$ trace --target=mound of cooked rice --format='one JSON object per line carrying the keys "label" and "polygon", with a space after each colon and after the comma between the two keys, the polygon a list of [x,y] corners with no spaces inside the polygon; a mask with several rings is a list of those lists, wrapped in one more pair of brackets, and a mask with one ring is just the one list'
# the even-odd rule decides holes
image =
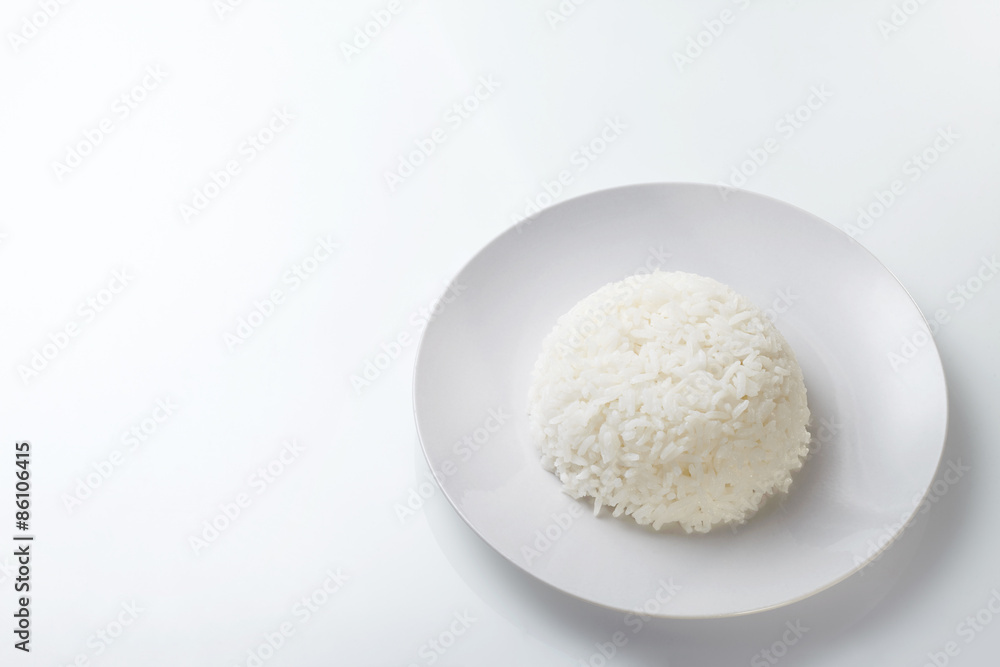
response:
{"label": "mound of cooked rice", "polygon": [[540,448],[542,465],[560,478],[565,492],[575,498],[594,497],[595,516],[603,505],[656,528],[677,521],[686,531],[708,532],[716,523],[744,523],[770,494],[787,491],[808,450],[808,411],[802,373],[791,348],[761,310],[732,289],[712,279],[688,273],[659,271],[606,285],[578,303],[560,319],[545,340],[533,374],[529,397],[530,427]]}

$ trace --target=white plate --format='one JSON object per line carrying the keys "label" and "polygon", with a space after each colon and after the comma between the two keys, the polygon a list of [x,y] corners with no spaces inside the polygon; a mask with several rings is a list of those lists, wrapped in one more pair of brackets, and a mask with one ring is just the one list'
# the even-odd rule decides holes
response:
{"label": "white plate", "polygon": [[[448,499],[474,530],[503,556],[544,582],[577,597],[609,607],[667,617],[715,617],[764,610],[799,600],[846,578],[890,543],[914,514],[932,482],[942,454],[947,414],[945,382],[940,360],[921,313],[903,287],[868,251],[835,227],[794,206],[756,194],[694,184],[646,184],[595,192],[559,204],[501,235],[475,256],[455,278],[460,295],[443,305],[425,332],[415,365],[414,400],[417,428],[426,457]],[[725,282],[769,312],[795,352],[803,369],[812,416],[813,453],[796,475],[789,495],[771,499],[756,517],[737,530],[722,526],[705,535],[649,530],[604,512],[595,519],[589,501],[574,501],[562,493],[557,478],[542,469],[527,432],[526,401],[530,373],[545,335],[572,305],[602,285],[629,276],[643,267],[695,272]]]}

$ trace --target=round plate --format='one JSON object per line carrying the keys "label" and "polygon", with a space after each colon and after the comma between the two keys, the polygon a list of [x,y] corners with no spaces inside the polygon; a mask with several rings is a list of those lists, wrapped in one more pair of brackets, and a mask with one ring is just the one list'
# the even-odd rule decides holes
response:
{"label": "round plate", "polygon": [[[797,601],[844,579],[879,554],[911,520],[929,488],[942,455],[947,415],[946,388],[940,359],[918,307],[891,273],[858,243],[832,225],[794,206],[761,195],[707,185],[666,183],[629,186],[592,193],[555,205],[500,235],[465,265],[423,336],[415,367],[414,400],[417,429],[427,460],[446,496],[469,525],[500,554],[542,581],[579,598],[613,608],[665,617],[717,617],[758,611]],[[605,511],[593,517],[592,502],[563,495],[558,478],[543,469],[528,433],[526,408],[530,374],[542,343],[560,315],[603,284],[654,268],[692,272],[717,279],[749,297],[772,318],[795,352],[803,370],[811,413],[812,452],[786,495],[771,498],[756,516],[736,529],[721,525],[704,536],[669,529],[657,532]]]}

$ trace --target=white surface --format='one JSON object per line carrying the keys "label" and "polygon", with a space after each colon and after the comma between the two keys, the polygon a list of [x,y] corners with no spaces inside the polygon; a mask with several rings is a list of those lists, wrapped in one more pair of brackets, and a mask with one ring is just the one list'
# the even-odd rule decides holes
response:
{"label": "white surface", "polygon": [[[627,612],[641,609],[666,581],[672,595],[662,594],[655,616],[682,618],[727,616],[770,609],[807,597],[841,580],[878,555],[868,544],[887,545],[911,521],[934,479],[942,452],[947,420],[946,390],[940,360],[933,344],[899,369],[884,361],[899,339],[927,329],[919,310],[893,276],[865,249],[836,228],[795,207],[752,193],[693,184],[656,184],[610,189],[560,203],[501,235],[465,265],[452,284],[462,292],[428,326],[419,348],[414,384],[417,430],[430,466],[450,501],[474,530],[507,559],[550,585],[577,597]],[[774,497],[745,526],[714,528],[709,535],[686,535],[675,524],[658,533],[606,511],[594,518],[592,498],[574,501],[562,492],[558,478],[541,468],[537,446],[530,437],[527,392],[544,337],[573,305],[606,284],[656,269],[712,276],[766,309],[801,364],[811,415],[810,459],[794,474],[791,492]]]}
{"label": "white surface", "polygon": [[[973,632],[967,624],[998,589],[998,395],[1000,283],[992,279],[966,298],[958,292],[1000,248],[1000,44],[1000,4],[927,2],[896,33],[879,34],[895,2],[676,3],[588,1],[553,28],[545,15],[559,3],[405,1],[386,29],[348,63],[339,46],[387,3],[246,0],[220,18],[209,0],[143,4],[97,0],[67,3],[15,53],[8,36],[39,10],[38,1],[14,0],[2,9],[0,285],[3,452],[18,438],[34,443],[35,639],[30,657],[3,646],[3,664],[68,665],[81,653],[95,665],[235,665],[287,619],[295,632],[265,665],[429,665],[426,646],[466,611],[476,619],[435,665],[599,665],[599,645],[626,631],[613,665],[752,665],[798,620],[811,629],[782,656],[782,664],[910,666],[956,641],[954,665],[990,665],[1000,649],[1000,621]],[[897,179],[902,193],[858,238],[901,280],[927,315],[945,319],[936,334],[949,385],[950,419],[945,459],[970,467],[866,574],[792,607],[746,618],[623,625],[623,615],[584,604],[542,586],[492,553],[435,491],[416,513],[400,521],[395,509],[427,480],[412,421],[411,374],[422,311],[471,255],[511,224],[562,170],[569,173],[562,197],[639,181],[720,181],[766,145],[776,149],[744,187],[794,204],[845,229]],[[195,555],[187,540],[242,492],[253,502],[209,548]],[[178,208],[232,159],[240,171],[206,210],[186,225]],[[113,474],[71,515],[60,498],[118,448],[125,457]],[[392,193],[383,174],[438,127],[445,142]],[[16,368],[72,321],[78,335],[27,385]],[[243,345],[230,351],[224,338],[275,288],[286,298]],[[51,166],[105,118],[112,133],[61,182]],[[682,72],[672,57],[727,7],[733,22]],[[260,495],[250,479],[291,437],[306,449]],[[370,387],[355,393],[350,378],[402,333],[409,342]],[[296,289],[282,278],[328,234],[341,248]],[[291,608],[323,584],[331,567],[351,579],[303,624]],[[120,434],[143,423],[165,397],[179,406],[136,451],[127,451]],[[92,322],[77,311],[125,266],[134,278]],[[137,621],[97,657],[97,634],[132,600],[144,608]],[[240,147],[284,106],[295,118],[260,152]],[[448,111],[491,76],[500,86],[459,124]],[[594,162],[578,151],[616,118],[627,126]],[[910,162],[949,127],[958,136],[925,172]],[[830,96],[796,129],[781,122],[823,87]],[[0,573],[0,617],[11,620],[14,593],[7,570]],[[12,492],[12,451],[0,456],[0,497]],[[167,77],[131,95],[157,64]],[[136,106],[124,117],[122,94]],[[0,540],[14,531],[3,517]]]}

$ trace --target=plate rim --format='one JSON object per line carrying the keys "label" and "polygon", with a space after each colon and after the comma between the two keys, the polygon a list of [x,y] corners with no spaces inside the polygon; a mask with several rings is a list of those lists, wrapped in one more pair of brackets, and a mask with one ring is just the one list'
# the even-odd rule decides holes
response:
{"label": "plate rim", "polygon": [[623,613],[641,613],[652,618],[683,620],[700,620],[734,618],[771,611],[792,605],[824,592],[853,576],[876,560],[895,543],[914,522],[917,513],[932,490],[934,478],[942,463],[947,443],[950,414],[949,391],[944,366],[936,340],[930,332],[930,323],[917,302],[892,270],[887,267],[873,252],[844,230],[825,219],[792,203],[762,193],[735,187],[690,181],[644,181],[588,191],[556,202],[508,226],[488,241],[457,270],[440,293],[443,297],[458,277],[483,254],[503,238],[516,233],[519,226],[555,209],[583,199],[631,190],[650,190],[664,188],[678,188],[715,189],[762,199],[790,208],[826,225],[848,239],[852,245],[868,254],[894,281],[920,316],[927,330],[941,380],[943,400],[943,438],[931,481],[907,517],[884,545],[840,577],[801,595],[774,604],[731,612],[711,614],[683,614],[658,612],[648,613],[643,610],[629,609],[590,599],[556,585],[514,560],[486,538],[458,506],[449,493],[438,471],[431,461],[421,428],[419,411],[417,407],[417,383],[425,340],[433,325],[432,319],[421,333],[416,350],[411,380],[411,399],[414,422],[422,455],[438,487],[453,509],[472,531],[495,552],[519,570],[552,589],[588,604]]}

